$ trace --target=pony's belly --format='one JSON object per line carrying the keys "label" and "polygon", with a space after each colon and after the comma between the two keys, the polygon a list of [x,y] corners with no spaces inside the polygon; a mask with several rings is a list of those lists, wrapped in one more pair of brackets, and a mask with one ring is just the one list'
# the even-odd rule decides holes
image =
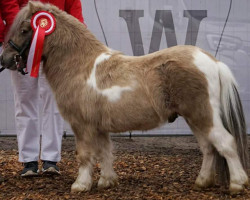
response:
{"label": "pony's belly", "polygon": [[112,116],[113,117],[108,120],[107,119],[105,126],[103,127],[108,127],[109,130],[106,131],[111,132],[115,132],[113,133],[120,132],[124,132],[134,130],[149,130],[158,127],[161,123],[161,121],[159,117],[154,110],[150,109],[148,110],[142,110],[145,112],[140,112],[139,110],[136,112],[128,112],[130,111],[124,112],[118,112]]}
{"label": "pony's belly", "polygon": [[139,132],[139,130],[144,131],[148,130],[153,129],[159,126],[159,123],[154,123],[150,122],[148,123],[143,123],[131,124],[127,124],[117,125],[113,127],[111,127],[111,129],[107,132],[117,133],[130,131],[134,131],[138,130]]}

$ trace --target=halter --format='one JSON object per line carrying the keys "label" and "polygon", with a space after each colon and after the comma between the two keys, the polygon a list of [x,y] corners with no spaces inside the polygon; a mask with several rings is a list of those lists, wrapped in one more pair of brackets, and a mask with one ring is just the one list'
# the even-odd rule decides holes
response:
{"label": "halter", "polygon": [[[28,48],[30,46],[30,42],[25,42],[23,46],[22,48],[21,46],[21,48],[17,45],[11,40],[9,40],[8,43],[13,49],[19,53],[19,54],[14,55],[14,58],[13,58],[15,62],[17,68],[19,72],[23,75],[27,74],[28,73],[23,71],[25,70],[22,70],[26,67],[22,68],[20,67],[20,63],[24,60],[22,59],[24,54],[24,53]],[[5,68],[3,67],[1,68],[0,69],[0,74]]]}
{"label": "halter", "polygon": [[20,67],[20,64],[23,60],[23,56],[25,52],[28,48],[30,45],[30,41],[24,43],[22,47],[20,47],[17,45],[11,40],[9,40],[8,43],[12,48],[18,52],[18,54],[14,55],[14,60],[16,64],[16,66],[19,72],[23,75],[27,74],[27,72],[24,72],[24,68],[26,67]]}

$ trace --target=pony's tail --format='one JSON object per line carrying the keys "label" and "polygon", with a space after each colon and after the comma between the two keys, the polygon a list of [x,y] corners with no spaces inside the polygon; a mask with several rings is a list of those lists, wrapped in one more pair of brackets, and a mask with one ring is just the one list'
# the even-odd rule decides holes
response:
{"label": "pony's tail", "polygon": [[[227,131],[235,138],[237,147],[238,154],[240,158],[243,167],[247,172],[248,166],[248,152],[247,137],[245,119],[243,111],[241,102],[237,88],[237,84],[235,79],[232,73],[228,67],[224,63],[218,62],[221,91],[220,90],[221,98],[221,118],[224,126]],[[229,175],[225,160],[217,153],[216,164],[216,168],[220,171],[219,174],[221,175],[220,180],[224,179],[229,180]],[[224,168],[220,168],[223,164]]]}

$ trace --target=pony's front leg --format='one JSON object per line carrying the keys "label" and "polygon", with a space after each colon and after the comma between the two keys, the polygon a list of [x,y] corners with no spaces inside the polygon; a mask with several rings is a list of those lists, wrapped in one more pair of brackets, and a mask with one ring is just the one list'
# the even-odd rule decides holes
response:
{"label": "pony's front leg", "polygon": [[92,186],[92,168],[93,170],[92,163],[90,162],[83,165],[84,164],[80,164],[78,176],[76,180],[72,185],[71,188],[71,192],[85,192],[90,190]]}
{"label": "pony's front leg", "polygon": [[98,144],[99,142],[98,148],[99,146],[98,150],[99,154],[98,155],[100,163],[101,171],[101,176],[98,182],[98,188],[108,188],[116,185],[117,183],[117,176],[113,168],[113,162],[112,145],[109,136],[109,134],[105,133],[100,133],[98,137]]}
{"label": "pony's front leg", "polygon": [[92,186],[92,177],[94,158],[94,150],[93,145],[94,147],[94,141],[95,133],[90,131],[91,130],[86,130],[86,128],[84,128],[84,132],[80,134],[78,132],[80,128],[78,129],[74,127],[72,127],[73,130],[76,136],[76,154],[77,160],[80,164],[79,169],[78,176],[76,180],[72,185],[71,188],[71,192],[85,192],[90,190]]}

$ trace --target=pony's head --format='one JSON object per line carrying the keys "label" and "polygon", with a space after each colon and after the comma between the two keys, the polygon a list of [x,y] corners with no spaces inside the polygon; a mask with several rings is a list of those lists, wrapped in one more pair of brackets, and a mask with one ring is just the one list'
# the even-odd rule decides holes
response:
{"label": "pony's head", "polygon": [[6,39],[2,54],[0,58],[1,63],[2,67],[12,70],[18,70],[22,72],[26,66],[28,54],[32,40],[33,30],[31,26],[31,19],[34,13],[42,10],[50,12],[53,14],[58,12],[58,9],[56,7],[49,4],[43,4],[39,2],[30,2],[23,8],[22,8],[16,17],[6,38]]}

